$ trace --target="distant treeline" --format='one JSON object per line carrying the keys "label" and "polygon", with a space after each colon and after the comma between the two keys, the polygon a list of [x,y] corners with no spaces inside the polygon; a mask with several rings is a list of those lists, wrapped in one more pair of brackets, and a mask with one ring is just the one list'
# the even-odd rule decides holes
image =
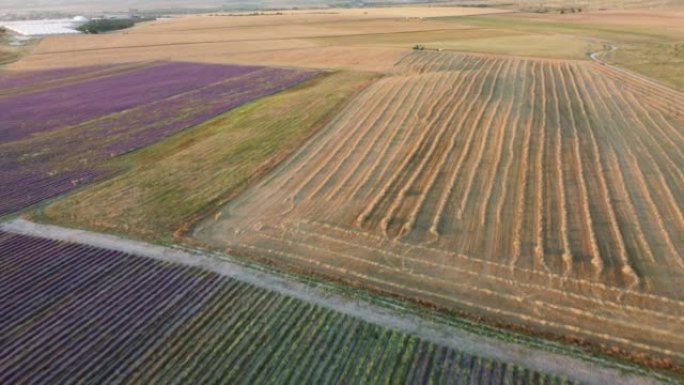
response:
{"label": "distant treeline", "polygon": [[91,34],[95,34],[129,28],[134,26],[137,22],[153,20],[153,18],[132,18],[130,19],[103,19],[93,20],[86,23],[77,28],[80,32]]}

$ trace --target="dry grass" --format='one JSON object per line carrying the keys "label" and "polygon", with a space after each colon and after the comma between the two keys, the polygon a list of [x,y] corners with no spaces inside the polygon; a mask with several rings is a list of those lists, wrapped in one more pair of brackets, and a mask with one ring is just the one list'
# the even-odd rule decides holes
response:
{"label": "dry grass", "polygon": [[239,54],[232,57],[231,61],[235,63],[261,63],[266,65],[302,67],[307,68],[327,68],[381,72],[388,71],[402,57],[408,53],[405,49],[384,47],[375,48],[340,46],[327,46],[296,49],[288,49]]}
{"label": "dry grass", "polygon": [[395,46],[409,48],[417,43],[450,42],[457,42],[465,40],[478,39],[510,35],[512,33],[495,29],[473,28],[456,24],[452,25],[447,24],[443,25],[434,24],[440,29],[411,31],[410,28],[399,32],[360,32],[356,34],[343,34],[335,36],[327,36],[311,38],[311,40],[331,45],[375,46]]}
{"label": "dry grass", "polygon": [[509,11],[500,9],[485,7],[447,7],[434,5],[432,6],[404,6],[351,9],[336,10],[334,11],[342,15],[371,17],[408,18],[423,18],[453,16],[465,16],[485,14],[505,13]]}
{"label": "dry grass", "polygon": [[[58,53],[42,54],[35,54],[26,59],[8,66],[8,69],[19,71],[48,69],[53,68],[116,63],[123,63],[147,61],[182,61],[224,64],[245,63],[255,64],[260,62],[240,60],[240,56],[257,55],[263,55],[272,52],[288,51],[316,46],[309,42],[301,40],[274,40],[268,42],[269,49],[265,49],[248,42],[236,42],[200,43],[186,45],[168,44],[162,44],[154,46],[138,46],[118,48],[107,48],[77,52],[63,51]],[[287,66],[291,63],[284,62],[280,65]],[[312,66],[318,68],[324,66]]]}
{"label": "dry grass", "polygon": [[194,235],[213,246],[250,257],[267,258],[276,264],[333,277],[360,286],[543,331],[622,348],[684,363],[684,291],[675,283],[684,278],[684,153],[684,117],[669,105],[684,106],[683,95],[592,63],[507,58],[426,52],[409,55],[400,62],[393,76],[382,79],[359,96],[345,111],[273,173],[197,228]]}

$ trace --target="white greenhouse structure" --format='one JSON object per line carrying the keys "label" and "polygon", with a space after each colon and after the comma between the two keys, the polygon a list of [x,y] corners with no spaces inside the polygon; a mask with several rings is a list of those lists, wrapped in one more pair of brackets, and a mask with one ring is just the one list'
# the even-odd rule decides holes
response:
{"label": "white greenhouse structure", "polygon": [[75,29],[89,20],[83,16],[78,16],[72,19],[33,20],[12,21],[2,22],[1,26],[19,35],[28,36],[63,35],[64,34],[77,34],[81,33]]}

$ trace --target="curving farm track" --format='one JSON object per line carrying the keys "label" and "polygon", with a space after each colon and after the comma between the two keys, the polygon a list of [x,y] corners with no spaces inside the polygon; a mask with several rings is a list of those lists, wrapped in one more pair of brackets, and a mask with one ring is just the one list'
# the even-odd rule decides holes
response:
{"label": "curving farm track", "polygon": [[[335,379],[346,383],[543,384],[669,384],[678,380],[584,355],[571,357],[567,349],[551,343],[531,346],[510,341],[507,334],[488,336],[468,330],[390,304],[382,305],[334,293],[325,288],[236,264],[222,257],[203,255],[86,231],[39,224],[20,219],[0,224],[0,290],[19,294],[1,299],[2,309],[13,312],[0,312],[0,335],[6,343],[0,347],[0,377],[32,383],[41,380],[64,383],[168,383],[171,378],[192,382],[211,383],[220,377],[222,383],[327,383]],[[35,359],[57,350],[64,353],[45,361]],[[311,358],[318,353],[320,365],[311,370]]]}
{"label": "curving farm track", "polygon": [[[207,270],[146,258],[121,251],[0,231],[0,310],[0,381],[5,384],[31,383],[166,384],[180,381],[185,383],[276,384],[328,383],[485,384],[579,384],[564,378],[533,371],[521,366],[475,355],[333,310],[327,307]],[[43,234],[56,233],[54,229],[44,229]],[[82,241],[94,235],[79,234]],[[117,249],[127,243],[120,239]]]}

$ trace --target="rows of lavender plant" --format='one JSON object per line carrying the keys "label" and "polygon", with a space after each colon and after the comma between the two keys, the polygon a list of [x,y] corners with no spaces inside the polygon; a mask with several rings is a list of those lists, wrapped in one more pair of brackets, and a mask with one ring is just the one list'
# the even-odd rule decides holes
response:
{"label": "rows of lavender plant", "polygon": [[0,72],[0,90],[8,90],[16,88],[21,88],[37,84],[54,81],[60,79],[67,78],[73,76],[81,75],[100,70],[112,66],[110,65],[97,65],[93,66],[73,67],[58,68],[49,70],[35,71],[7,72]]}
{"label": "rows of lavender plant", "polygon": [[28,93],[35,93],[50,89],[54,89],[66,85],[95,80],[118,74],[122,74],[154,65],[154,63],[146,62],[130,62],[132,63],[104,64],[87,66],[59,68],[50,70],[28,71],[16,71],[0,72],[0,98],[5,98],[9,96]]}
{"label": "rows of lavender plant", "polygon": [[61,194],[65,192],[102,178],[116,171],[112,169],[88,169],[64,170],[53,173],[49,171],[45,172],[38,168],[32,169],[10,162],[0,161],[0,177],[4,183],[0,188],[0,215],[18,211],[32,204]]}
{"label": "rows of lavender plant", "polygon": [[[16,118],[21,115],[21,126],[34,122],[31,129],[11,130],[12,120],[3,114],[0,118],[0,130],[10,134],[0,138],[0,179],[4,180],[0,188],[0,215],[10,213],[109,175],[117,170],[104,164],[111,158],[150,144],[187,127],[195,125],[251,100],[277,92],[311,78],[316,72],[272,68],[178,63],[166,63],[147,68],[76,84],[71,88],[65,86],[34,93],[21,94],[14,98],[0,99],[0,106],[37,96],[54,98],[63,90],[78,93],[82,90],[92,96],[105,89],[111,89],[90,102],[82,96],[59,105],[34,106],[34,116],[30,116],[30,109],[18,103],[21,112],[12,111],[8,116]],[[81,122],[57,129],[44,128],[56,122],[75,121]],[[113,107],[125,109],[110,113]],[[180,79],[171,82],[168,77]]]}
{"label": "rows of lavender plant", "polygon": [[0,118],[0,141],[7,141],[25,138],[36,132],[43,132],[82,123],[104,115],[117,112],[197,89],[227,78],[241,76],[260,68],[253,66],[200,65],[189,63],[160,63],[134,71],[50,89],[20,94],[9,98],[0,98],[0,111],[4,111]]}
{"label": "rows of lavender plant", "polygon": [[369,384],[569,384],[574,382],[532,371],[514,365],[478,357],[379,326],[280,294],[208,272],[99,248],[0,232],[0,384],[17,384],[312,384],[350,383]]}

